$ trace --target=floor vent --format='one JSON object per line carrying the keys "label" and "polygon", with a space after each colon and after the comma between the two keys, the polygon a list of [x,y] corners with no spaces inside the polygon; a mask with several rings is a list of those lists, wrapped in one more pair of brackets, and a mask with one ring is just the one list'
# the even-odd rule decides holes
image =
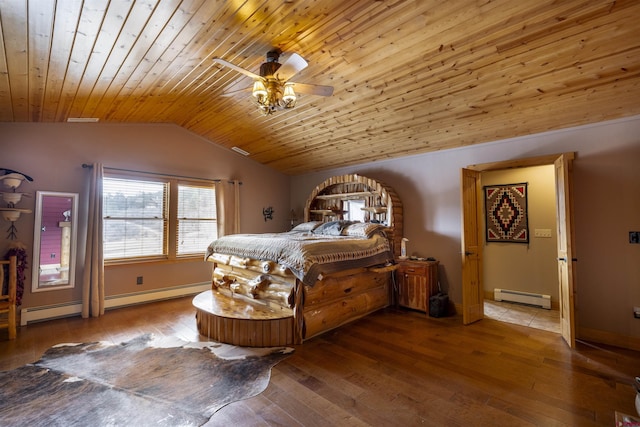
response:
{"label": "floor vent", "polygon": [[496,288],[494,291],[494,297],[495,301],[502,301],[515,302],[530,305],[541,307],[547,309],[551,309],[551,299],[549,295],[545,295],[525,292],[510,290]]}

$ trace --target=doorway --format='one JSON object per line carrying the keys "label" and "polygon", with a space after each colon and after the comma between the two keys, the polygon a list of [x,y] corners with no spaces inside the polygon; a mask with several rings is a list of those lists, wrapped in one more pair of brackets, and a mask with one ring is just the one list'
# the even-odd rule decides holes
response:
{"label": "doorway", "polygon": [[[556,258],[557,240],[555,177],[553,164],[537,166],[503,169],[481,172],[481,180],[483,191],[489,186],[504,188],[504,185],[518,183],[524,190],[524,203],[517,206],[526,208],[526,227],[521,228],[520,232],[526,231],[525,241],[516,243],[500,241],[488,243],[486,235],[483,244],[483,283],[485,300],[484,307],[485,317],[509,323],[560,333],[558,304],[559,298],[559,288]],[[515,292],[547,296],[544,301],[553,303],[550,309],[522,304],[528,300]],[[484,236],[487,232],[487,207],[483,201],[480,207],[482,222],[480,227]],[[503,201],[496,206],[501,206],[502,220],[513,218],[512,211],[506,208],[509,204]],[[512,295],[523,303],[493,300],[497,294],[498,299]],[[516,219],[514,224],[523,224]],[[503,290],[496,294],[495,289]],[[530,302],[537,300],[533,297]]]}
{"label": "doorway", "polygon": [[483,257],[483,238],[481,233],[482,195],[481,172],[486,171],[554,164],[555,173],[557,232],[557,259],[559,290],[559,307],[561,334],[570,347],[575,347],[575,322],[574,309],[575,283],[574,264],[576,260],[573,255],[573,232],[571,186],[573,152],[548,156],[487,164],[469,166],[461,171],[462,212],[463,221],[462,234],[462,269],[463,323],[469,324],[484,318]]}

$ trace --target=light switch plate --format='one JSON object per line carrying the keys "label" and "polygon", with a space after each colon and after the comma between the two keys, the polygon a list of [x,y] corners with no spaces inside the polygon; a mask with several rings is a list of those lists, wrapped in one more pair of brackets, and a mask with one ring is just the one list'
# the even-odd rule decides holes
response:
{"label": "light switch plate", "polygon": [[551,229],[535,229],[534,231],[534,235],[535,237],[548,238],[552,237],[552,233]]}

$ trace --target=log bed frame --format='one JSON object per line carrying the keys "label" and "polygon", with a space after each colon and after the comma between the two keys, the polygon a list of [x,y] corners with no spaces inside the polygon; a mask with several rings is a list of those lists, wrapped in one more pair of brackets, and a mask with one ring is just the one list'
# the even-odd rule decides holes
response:
{"label": "log bed frame", "polygon": [[[268,262],[253,260],[244,264],[219,262],[215,256],[208,260],[213,263],[212,289],[196,296],[193,301],[196,311],[197,326],[200,333],[216,341],[241,346],[261,347],[300,344],[305,340],[357,319],[389,305],[392,299],[392,276],[395,265],[353,269],[325,275],[312,286],[305,285],[287,270]],[[364,200],[365,221],[381,221],[387,226],[386,231],[391,241],[394,255],[398,258],[402,236],[402,207],[401,202],[394,190],[374,180],[353,174],[329,178],[314,189],[305,204],[304,221],[342,219],[344,202],[350,200]],[[264,288],[261,284],[262,280],[267,283]]]}

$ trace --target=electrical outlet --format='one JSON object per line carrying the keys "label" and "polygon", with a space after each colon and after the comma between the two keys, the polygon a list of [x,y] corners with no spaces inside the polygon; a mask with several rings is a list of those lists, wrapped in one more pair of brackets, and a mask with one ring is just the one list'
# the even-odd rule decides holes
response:
{"label": "electrical outlet", "polygon": [[634,244],[640,244],[640,231],[630,231],[629,234],[629,243]]}
{"label": "electrical outlet", "polygon": [[138,285],[142,285],[143,283],[143,276],[138,276],[136,280],[136,284]]}

